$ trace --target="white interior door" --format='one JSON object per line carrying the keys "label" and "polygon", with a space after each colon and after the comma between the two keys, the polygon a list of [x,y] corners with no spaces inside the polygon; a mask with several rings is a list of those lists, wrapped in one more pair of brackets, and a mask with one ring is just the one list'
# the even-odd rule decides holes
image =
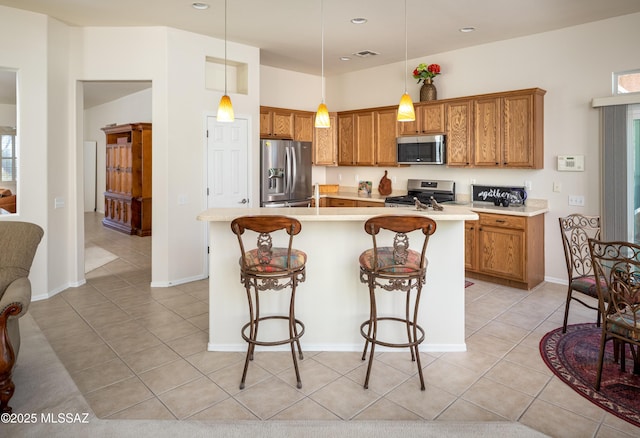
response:
{"label": "white interior door", "polygon": [[207,143],[207,179],[208,189],[207,204],[208,208],[233,208],[249,206],[248,183],[248,120],[236,118],[234,122],[218,122],[215,117],[207,117],[208,138]]}

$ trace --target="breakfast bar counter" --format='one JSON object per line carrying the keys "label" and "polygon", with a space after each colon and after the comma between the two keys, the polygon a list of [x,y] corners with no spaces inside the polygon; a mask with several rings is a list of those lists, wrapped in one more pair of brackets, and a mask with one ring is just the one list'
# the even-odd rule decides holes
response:
{"label": "breakfast bar counter", "polygon": [[[237,239],[230,227],[230,222],[237,217],[245,215],[283,215],[297,218],[302,223],[302,230],[294,239],[294,247],[307,253],[306,280],[299,284],[296,296],[296,317],[305,323],[306,331],[301,340],[303,351],[360,351],[365,343],[360,334],[360,324],[369,317],[369,297],[367,285],[360,282],[358,260],[360,253],[372,246],[371,237],[364,231],[364,222],[371,217],[379,215],[421,214],[436,220],[437,229],[429,242],[427,253],[429,262],[420,307],[419,323],[426,331],[425,341],[421,345],[421,351],[465,351],[465,310],[464,289],[465,281],[464,258],[465,251],[464,220],[477,220],[478,215],[464,206],[445,206],[444,211],[416,211],[413,207],[391,209],[382,207],[356,208],[314,208],[296,207],[274,208],[219,208],[207,210],[198,215],[197,220],[209,222],[209,337],[208,350],[213,351],[246,351],[246,345],[241,336],[241,327],[249,320],[246,293],[240,281],[239,250]],[[265,292],[261,296],[261,313],[265,315],[286,311],[288,304],[288,293]],[[403,314],[404,300],[386,299],[395,297],[390,293],[379,296],[379,313]],[[281,335],[280,328],[260,324],[261,337],[276,338]],[[391,326],[391,338],[406,336],[401,329],[394,333]]]}

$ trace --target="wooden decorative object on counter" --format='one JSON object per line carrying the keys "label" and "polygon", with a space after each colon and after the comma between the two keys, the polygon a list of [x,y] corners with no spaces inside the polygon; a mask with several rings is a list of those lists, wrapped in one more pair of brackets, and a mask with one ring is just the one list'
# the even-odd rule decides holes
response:
{"label": "wooden decorative object on counter", "polygon": [[391,180],[387,177],[388,171],[385,170],[384,175],[381,179],[378,188],[380,195],[385,196],[389,195],[392,191],[392,187]]}
{"label": "wooden decorative object on counter", "polygon": [[322,194],[333,193],[337,193],[339,190],[339,185],[335,184],[320,184],[319,187],[319,193]]}
{"label": "wooden decorative object on counter", "polygon": [[115,126],[109,126],[102,128],[106,135],[106,174],[105,211],[104,226],[129,234],[136,234],[140,236],[151,236],[152,156],[152,123],[136,123]]}

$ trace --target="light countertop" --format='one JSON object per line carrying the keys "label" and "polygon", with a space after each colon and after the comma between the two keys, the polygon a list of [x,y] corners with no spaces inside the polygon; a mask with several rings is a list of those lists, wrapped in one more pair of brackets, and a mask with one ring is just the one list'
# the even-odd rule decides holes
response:
{"label": "light countertop", "polygon": [[302,222],[309,221],[365,221],[373,216],[382,215],[410,215],[417,214],[426,216],[438,221],[454,221],[475,220],[479,217],[466,206],[450,205],[445,207],[444,211],[434,211],[433,209],[418,211],[413,206],[396,208],[380,207],[294,207],[272,208],[213,208],[202,212],[196,218],[201,221],[218,222],[230,221],[237,217],[245,215],[284,215],[294,217]]}
{"label": "light countertop", "polygon": [[[469,195],[464,195],[458,194],[456,203],[444,204],[446,213],[447,207],[465,207],[474,212],[500,214],[530,217],[549,212],[548,201],[541,199],[528,199],[525,206],[511,206],[507,207],[497,206],[490,202],[482,202],[478,201],[474,202],[469,202]],[[375,189],[370,197],[359,196],[356,188],[353,189],[340,187],[339,191],[335,193],[320,194],[320,198],[335,198],[353,200],[364,200],[374,202],[380,202],[383,206],[386,196],[380,195]],[[406,195],[406,191],[402,192],[394,191],[390,196],[399,196]]]}

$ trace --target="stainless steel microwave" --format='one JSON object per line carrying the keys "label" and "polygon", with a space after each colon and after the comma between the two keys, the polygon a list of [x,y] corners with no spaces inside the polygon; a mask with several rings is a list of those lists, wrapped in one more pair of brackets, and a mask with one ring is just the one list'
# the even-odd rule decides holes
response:
{"label": "stainless steel microwave", "polygon": [[445,143],[445,135],[429,135],[427,136],[398,137],[396,141],[397,145],[397,162],[400,164],[446,164]]}

